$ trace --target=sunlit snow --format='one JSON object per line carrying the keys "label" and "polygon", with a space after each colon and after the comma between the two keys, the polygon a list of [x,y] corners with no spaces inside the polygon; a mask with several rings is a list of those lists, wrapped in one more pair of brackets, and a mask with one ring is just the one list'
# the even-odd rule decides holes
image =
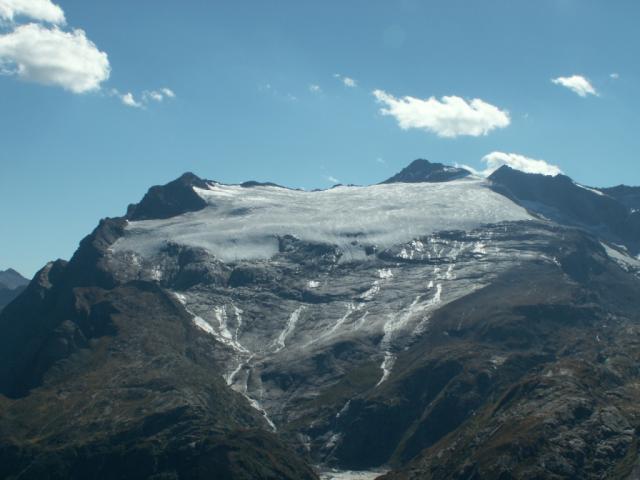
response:
{"label": "sunlit snow", "polygon": [[270,186],[247,188],[233,185],[211,184],[209,189],[194,189],[209,205],[202,210],[167,219],[130,222],[123,237],[114,244],[114,251],[132,251],[147,257],[156,253],[169,241],[190,246],[202,247],[223,261],[231,261],[269,258],[278,252],[278,237],[289,234],[306,241],[320,242],[338,245],[347,255],[363,257],[363,245],[374,245],[385,248],[442,230],[469,230],[489,223],[524,220],[532,218],[523,208],[489,189],[485,179],[470,178],[445,183],[389,184],[364,187],[337,187],[330,190],[309,192]]}

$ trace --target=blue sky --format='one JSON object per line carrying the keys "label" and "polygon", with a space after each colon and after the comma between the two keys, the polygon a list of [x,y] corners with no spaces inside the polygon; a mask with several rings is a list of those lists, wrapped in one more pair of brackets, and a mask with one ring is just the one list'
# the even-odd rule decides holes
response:
{"label": "blue sky", "polygon": [[168,182],[186,171],[224,182],[267,180],[294,187],[325,188],[336,182],[364,184],[382,181],[417,157],[484,170],[489,159],[542,159],[582,183],[597,186],[640,183],[637,155],[639,148],[640,18],[638,1],[554,0],[447,0],[273,1],[65,0],[0,0],[0,214],[2,221],[0,268],[13,267],[30,276],[49,259],[70,257],[82,237],[93,229],[100,217],[122,215],[128,203],[138,201],[150,185]]}

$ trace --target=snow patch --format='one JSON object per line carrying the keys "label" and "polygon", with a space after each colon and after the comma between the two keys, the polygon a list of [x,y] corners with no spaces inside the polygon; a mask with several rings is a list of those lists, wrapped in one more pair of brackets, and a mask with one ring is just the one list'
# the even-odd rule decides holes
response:
{"label": "snow patch", "polygon": [[328,469],[319,471],[320,480],[374,480],[380,476],[388,473],[388,470],[379,470],[357,471]]}
{"label": "snow patch", "polygon": [[279,335],[275,343],[276,347],[274,353],[278,352],[285,348],[285,342],[288,336],[293,332],[302,312],[304,311],[305,307],[301,306],[291,313],[289,317],[286,325]]}
{"label": "snow patch", "polygon": [[393,277],[393,273],[392,273],[391,269],[387,268],[388,269],[380,269],[377,271],[378,275],[379,278],[384,280],[385,279],[389,279]]}
{"label": "snow patch", "polygon": [[596,189],[585,186],[578,183],[574,182],[575,185],[583,189],[591,192],[596,194],[600,196],[604,196],[606,195],[602,192]]}
{"label": "snow patch", "polygon": [[358,297],[362,300],[371,300],[379,293],[381,289],[380,282],[379,280],[375,280],[369,289],[362,294]]}
{"label": "snow patch", "polygon": [[194,316],[193,319],[194,324],[200,329],[209,334],[216,336],[216,333],[212,326],[202,318],[198,316]]}
{"label": "snow patch", "polygon": [[229,321],[226,306],[223,305],[214,307],[214,315],[218,323],[218,330],[215,334],[218,340],[222,343],[241,353],[249,353],[249,351],[238,342],[238,334],[242,323],[241,310],[233,306],[236,322],[235,337],[231,332],[228,321]]}
{"label": "snow patch", "polygon": [[384,355],[384,358],[382,362],[380,367],[382,371],[382,375],[376,386],[377,387],[386,381],[390,375],[393,367],[395,363],[396,359],[395,355],[387,351]]}
{"label": "snow patch", "polygon": [[484,255],[487,253],[486,246],[483,242],[476,242],[474,245],[472,252],[476,254]]}

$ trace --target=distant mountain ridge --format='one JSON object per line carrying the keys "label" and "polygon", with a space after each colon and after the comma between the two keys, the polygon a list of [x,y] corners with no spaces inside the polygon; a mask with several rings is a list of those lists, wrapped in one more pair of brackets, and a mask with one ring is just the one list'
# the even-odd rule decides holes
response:
{"label": "distant mountain ridge", "polygon": [[525,173],[503,165],[489,177],[495,191],[505,195],[529,210],[562,224],[583,228],[597,236],[624,246],[634,255],[640,254],[640,212],[632,207],[640,190],[628,187],[599,190],[585,187],[575,183],[568,177],[563,175],[551,176]]}
{"label": "distant mountain ridge", "polygon": [[618,200],[629,208],[637,211],[640,210],[640,187],[634,187],[623,185],[612,187],[598,189],[603,193]]}
{"label": "distant mountain ridge", "polygon": [[24,286],[28,284],[29,280],[24,277],[14,269],[10,268],[4,271],[0,271],[0,286],[3,286],[8,289],[14,289],[18,287]]}
{"label": "distant mountain ridge", "polygon": [[0,310],[1,310],[24,290],[29,282],[29,280],[25,278],[14,269],[10,268],[4,271],[0,271]]}

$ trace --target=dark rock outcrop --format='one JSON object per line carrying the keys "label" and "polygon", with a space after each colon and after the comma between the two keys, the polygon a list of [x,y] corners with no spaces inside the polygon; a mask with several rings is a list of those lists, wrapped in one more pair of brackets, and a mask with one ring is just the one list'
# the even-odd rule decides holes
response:
{"label": "dark rock outcrop", "polygon": [[633,255],[640,253],[640,217],[615,198],[575,184],[569,177],[562,175],[552,176],[525,173],[503,165],[489,177],[495,191],[508,197],[529,210],[561,224],[584,228],[597,236],[626,246]]}
{"label": "dark rock outcrop", "polygon": [[170,218],[187,212],[200,210],[206,206],[206,202],[193,191],[193,187],[204,189],[208,188],[208,182],[198,177],[192,173],[188,172],[177,179],[162,186],[157,186],[151,187],[140,203],[129,206],[126,218],[130,220],[139,220],[162,219]]}
{"label": "dark rock outcrop", "polygon": [[623,185],[618,186],[598,189],[598,190],[607,195],[614,198],[624,205],[633,210],[640,210],[640,187],[634,187]]}
{"label": "dark rock outcrop", "polygon": [[417,159],[398,173],[383,182],[383,184],[398,183],[442,182],[463,178],[471,174],[468,170],[460,168],[448,166],[440,163],[432,163],[427,160],[421,159]]}

